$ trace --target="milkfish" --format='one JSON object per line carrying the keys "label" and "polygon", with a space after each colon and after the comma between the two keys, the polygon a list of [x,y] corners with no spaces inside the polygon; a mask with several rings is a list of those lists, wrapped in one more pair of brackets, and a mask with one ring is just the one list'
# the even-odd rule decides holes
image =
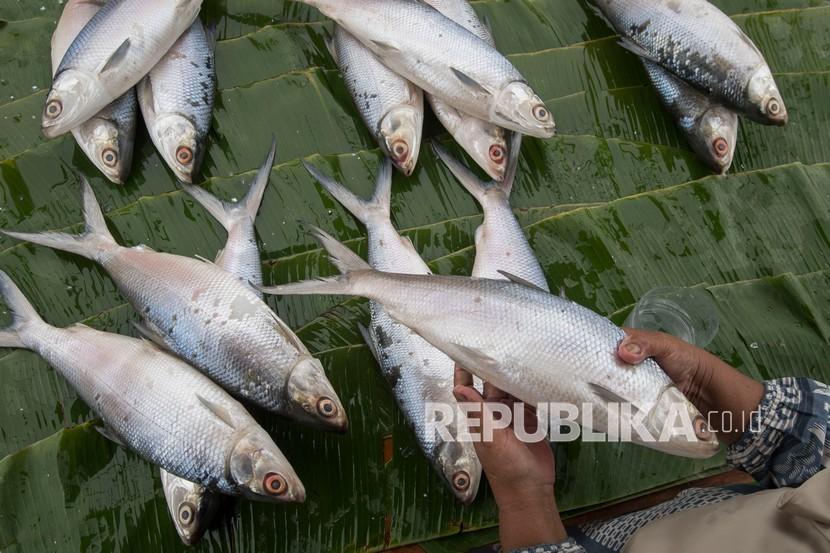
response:
{"label": "milkfish", "polygon": [[[111,181],[118,184],[124,184],[129,174],[132,162],[138,109],[135,91],[131,88],[112,103],[108,105],[90,119],[71,131],[78,145],[101,172]],[[106,2],[105,0],[70,0],[66,3],[51,40],[51,56],[53,75],[57,70],[66,52],[79,33]]]}
{"label": "milkfish", "polygon": [[623,46],[641,57],[664,67],[681,79],[714,96],[757,122],[774,125],[785,125],[788,119],[787,111],[770,69],[759,49],[734,21],[706,0],[594,0],[597,6],[621,36]]}
{"label": "milkfish", "polygon": [[57,137],[84,123],[136,85],[155,65],[196,18],[202,4],[201,0],[109,0],[92,18],[72,43],[58,67],[45,103],[42,119],[42,130],[48,138]]}
{"label": "milkfish", "polygon": [[339,26],[335,26],[333,39],[330,45],[347,87],[364,122],[384,152],[404,175],[411,175],[415,168],[420,150],[424,114],[423,91],[387,67],[368,49],[347,31]]}
{"label": "milkfish", "polygon": [[192,183],[201,166],[205,154],[207,138],[211,123],[215,93],[215,44],[214,29],[207,33],[200,20],[196,19],[192,24],[137,86],[138,100],[148,132],[156,148],[179,180]]}
{"label": "milkfish", "polygon": [[[497,125],[469,115],[454,108],[436,96],[427,94],[427,98],[437,118],[450,133],[458,144],[495,180],[500,182],[504,179],[508,161],[507,143],[504,130]],[[495,42],[489,28],[483,24],[467,0],[424,0],[430,5],[446,16],[495,48]]]}
{"label": "milkfish", "polygon": [[193,546],[198,543],[212,523],[222,504],[222,496],[203,486],[176,476],[161,469],[161,480],[166,502],[177,532],[184,544]]}
{"label": "milkfish", "polygon": [[384,64],[428,93],[436,96],[461,111],[509,129],[543,138],[550,138],[555,130],[553,116],[522,75],[509,60],[489,44],[425,3],[406,0],[301,0],[313,6],[347,30],[377,55]]}
{"label": "milkfish", "polygon": [[649,77],[665,107],[674,118],[692,148],[703,162],[716,172],[725,173],[731,166],[736,145],[739,124],[737,114],[718,101],[696,89],[653,62],[642,60]]}
{"label": "milkfish", "polygon": [[83,180],[83,201],[86,229],[82,235],[55,233],[30,234],[4,231],[9,236],[80,255],[101,264],[114,280],[119,289],[143,317],[143,334],[186,360],[228,391],[267,410],[328,429],[345,431],[347,424],[346,414],[319,361],[313,357],[295,334],[276,315],[249,286],[215,264],[181,256],[157,252],[145,246],[125,247],[118,245],[110,233],[91,187]]}
{"label": "milkfish", "polygon": [[[265,293],[285,295],[330,294],[365,297],[380,304],[392,319],[410,328],[454,361],[497,388],[530,405],[545,406],[551,402],[565,402],[577,408],[577,422],[597,432],[614,431],[618,420],[633,422],[631,440],[663,452],[694,458],[707,458],[718,452],[718,442],[700,414],[652,358],[637,365],[627,365],[617,358],[617,348],[625,335],[623,330],[604,317],[567,299],[553,295],[520,279],[512,281],[451,276],[395,274],[376,271],[350,250],[318,229],[315,234],[343,275],[264,288]],[[591,406],[590,416],[584,408],[585,403]]]}
{"label": "milkfish", "polygon": [[58,329],[46,323],[7,275],[0,271],[0,293],[13,314],[12,326],[0,332],[0,347],[29,349],[37,353],[58,371],[105,423],[103,434],[130,448],[145,459],[171,473],[225,494],[240,495],[257,500],[280,502],[302,502],[305,498],[305,490],[294,470],[270,437],[237,401],[209,379],[179,358],[162,351],[150,342],[96,330],[81,324]]}
{"label": "milkfish", "polygon": [[[457,440],[445,440],[429,428],[427,403],[435,403],[457,409],[457,402],[452,394],[455,365],[451,359],[430,345],[409,328],[393,321],[378,303],[370,302],[371,319],[369,329],[360,329],[392,390],[400,408],[414,432],[420,448],[458,499],[467,505],[475,499],[481,477],[481,466],[471,441],[459,441],[465,420],[457,417],[447,431]],[[307,164],[306,168],[324,188],[367,227],[370,263],[376,270],[410,274],[431,274],[430,270],[420,257],[409,239],[401,236],[392,224],[390,202],[392,170],[390,164],[384,163],[379,171],[374,196],[369,200],[360,199],[339,183]]]}

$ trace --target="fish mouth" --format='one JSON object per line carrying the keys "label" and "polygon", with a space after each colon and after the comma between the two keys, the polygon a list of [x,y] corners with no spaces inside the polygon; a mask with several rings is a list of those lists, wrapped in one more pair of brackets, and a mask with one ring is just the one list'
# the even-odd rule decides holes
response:
{"label": "fish mouth", "polygon": [[503,127],[524,134],[545,139],[554,136],[556,128],[554,119],[552,114],[541,99],[530,87],[527,83],[520,81],[514,81],[501,90],[496,98],[490,113],[490,120]]}
{"label": "fish mouth", "polygon": [[379,140],[387,155],[396,167],[408,177],[412,174],[416,166],[420,150],[423,119],[423,112],[410,105],[401,105],[390,110],[382,119],[379,126]]}

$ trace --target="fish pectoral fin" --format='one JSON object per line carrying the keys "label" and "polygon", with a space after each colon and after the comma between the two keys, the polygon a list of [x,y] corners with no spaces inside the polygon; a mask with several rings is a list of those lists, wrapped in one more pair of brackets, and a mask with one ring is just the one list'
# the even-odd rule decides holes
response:
{"label": "fish pectoral fin", "polygon": [[166,352],[170,352],[170,347],[166,342],[165,338],[155,329],[151,328],[149,323],[145,323],[133,322],[133,325],[142,337],[159,347]]}
{"label": "fish pectoral fin", "polygon": [[[196,254],[194,257],[199,260],[205,263],[212,265],[216,265],[217,264],[213,261],[208,259],[200,255]],[[218,256],[217,254],[217,259],[220,256],[223,250],[220,250]]]}
{"label": "fish pectoral fin", "polygon": [[450,66],[450,69],[453,74],[463,85],[477,94],[485,94],[489,96],[492,95],[490,91],[476,80],[457,68]]}
{"label": "fish pectoral fin", "polygon": [[638,56],[649,61],[659,64],[660,62],[649,52],[643,48],[632,41],[622,36],[618,42],[621,47]]}
{"label": "fish pectoral fin", "polygon": [[522,278],[502,270],[496,271],[502,275],[510,281],[517,284],[540,291],[546,293],[550,293],[539,286],[528,281]]}
{"label": "fish pectoral fin", "polygon": [[114,430],[107,426],[102,423],[102,424],[95,426],[96,431],[104,437],[113,442],[123,447],[127,447],[123,441]]}
{"label": "fish pectoral fin", "polygon": [[[464,368],[476,372],[479,370],[496,371],[499,367],[499,363],[494,359],[478,349],[472,348],[458,344],[451,343],[450,346],[456,350],[457,357],[461,357],[467,360]],[[452,354],[450,357],[454,357]]]}
{"label": "fish pectoral fin", "polygon": [[337,52],[334,40],[332,36],[325,37],[325,44],[329,53],[335,62],[338,60]]}
{"label": "fish pectoral fin", "polygon": [[385,52],[393,53],[401,51],[398,47],[383,41],[372,40],[371,42],[381,50]]}
{"label": "fish pectoral fin", "polygon": [[604,385],[592,382],[588,382],[588,385],[594,393],[602,399],[609,403],[616,403],[620,404],[624,403],[631,404],[634,409],[638,409],[637,403],[628,398],[626,398],[614,391]]}
{"label": "fish pectoral fin", "polygon": [[125,60],[131,46],[130,38],[127,38],[110,56],[103,65],[99,71],[99,75],[116,68]]}
{"label": "fish pectoral fin", "polygon": [[358,324],[358,328],[363,338],[376,361],[380,363],[381,359],[380,354],[374,341],[369,331],[366,327],[361,324]]}
{"label": "fish pectoral fin", "polygon": [[232,429],[236,431],[237,427],[229,411],[223,406],[211,401],[196,393],[197,398],[204,407],[212,414]]}

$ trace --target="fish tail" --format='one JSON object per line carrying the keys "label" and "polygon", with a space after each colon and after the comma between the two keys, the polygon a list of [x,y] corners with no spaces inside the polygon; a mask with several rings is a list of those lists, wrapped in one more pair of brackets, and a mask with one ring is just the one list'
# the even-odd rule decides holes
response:
{"label": "fish tail", "polygon": [[242,220],[254,221],[259,210],[269,179],[273,165],[276,149],[276,138],[273,138],[267,158],[259,170],[253,183],[245,197],[240,201],[235,203],[223,202],[201,187],[181,182],[182,189],[210,213],[225,229],[229,231]]}
{"label": "fish tail", "polygon": [[517,171],[518,160],[521,148],[522,133],[513,132],[508,145],[509,153],[508,163],[503,182],[491,181],[482,181],[467,167],[451,155],[445,148],[434,142],[432,144],[434,151],[464,187],[469,192],[475,197],[478,202],[482,203],[488,190],[495,188],[500,188],[506,197],[510,196]]}
{"label": "fish tail", "polygon": [[27,348],[22,339],[23,329],[27,323],[44,323],[32,305],[17,286],[5,272],[0,271],[0,295],[12,314],[12,325],[0,331],[0,347],[9,348]]}
{"label": "fish tail", "polygon": [[286,295],[334,294],[339,295],[360,295],[355,289],[356,278],[359,274],[373,271],[369,264],[333,237],[318,227],[310,226],[310,232],[314,237],[328,253],[331,261],[342,272],[340,276],[298,282],[270,287],[259,287],[260,291],[267,294]]}
{"label": "fish tail", "polygon": [[305,161],[303,163],[308,172],[340,203],[364,224],[368,224],[370,221],[380,219],[386,221],[391,219],[391,193],[392,163],[385,158],[380,167],[376,180],[376,186],[372,198],[365,200],[357,196],[340,183],[336,181]]}
{"label": "fish tail", "polygon": [[25,233],[6,231],[1,231],[7,235],[17,239],[80,255],[90,259],[96,260],[100,252],[111,248],[117,244],[107,227],[103,214],[92,189],[85,177],[81,177],[82,183],[83,205],[85,224],[85,229],[82,234],[74,235],[53,232],[35,233]]}

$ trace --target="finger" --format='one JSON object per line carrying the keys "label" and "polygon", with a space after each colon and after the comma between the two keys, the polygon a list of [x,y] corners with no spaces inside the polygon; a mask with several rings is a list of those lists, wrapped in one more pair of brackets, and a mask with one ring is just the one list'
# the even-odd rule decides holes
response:
{"label": "finger", "polygon": [[502,401],[508,398],[508,396],[505,392],[488,382],[484,382],[483,387],[483,397],[488,401]]}
{"label": "finger", "polygon": [[630,364],[638,364],[648,357],[652,357],[659,361],[686,349],[696,349],[695,347],[679,339],[665,333],[631,328],[624,328],[626,335],[617,348],[620,359]]}
{"label": "finger", "polygon": [[471,373],[457,365],[456,364],[454,375],[454,386],[466,386],[473,387],[473,377]]}
{"label": "finger", "polygon": [[465,411],[469,417],[468,422],[468,430],[472,433],[480,433],[481,429],[481,419],[484,401],[484,399],[472,386],[463,386],[459,385],[454,387],[453,394],[457,401],[465,406]]}

